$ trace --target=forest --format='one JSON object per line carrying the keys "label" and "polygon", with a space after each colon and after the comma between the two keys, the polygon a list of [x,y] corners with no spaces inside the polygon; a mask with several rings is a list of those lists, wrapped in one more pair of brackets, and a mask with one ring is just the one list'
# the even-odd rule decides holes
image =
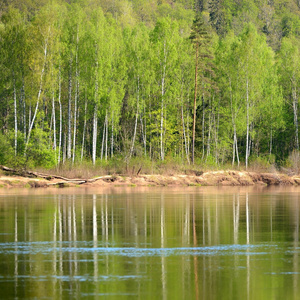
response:
{"label": "forest", "polygon": [[170,161],[175,164],[219,167],[247,168],[255,164],[279,167],[289,167],[299,160],[299,142],[298,99],[300,95],[300,0],[292,0],[92,0],[5,0],[0,2],[0,164],[24,168],[56,168],[64,166],[78,167],[82,164],[98,166],[136,162],[163,164]]}

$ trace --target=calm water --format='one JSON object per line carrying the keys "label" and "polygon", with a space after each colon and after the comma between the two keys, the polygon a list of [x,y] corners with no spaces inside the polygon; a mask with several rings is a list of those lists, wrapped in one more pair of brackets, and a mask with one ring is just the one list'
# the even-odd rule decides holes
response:
{"label": "calm water", "polygon": [[115,299],[299,299],[300,291],[299,231],[300,189],[222,189],[214,188],[150,189],[126,188],[113,190],[54,189],[50,190],[0,191],[0,298],[7,299]]}

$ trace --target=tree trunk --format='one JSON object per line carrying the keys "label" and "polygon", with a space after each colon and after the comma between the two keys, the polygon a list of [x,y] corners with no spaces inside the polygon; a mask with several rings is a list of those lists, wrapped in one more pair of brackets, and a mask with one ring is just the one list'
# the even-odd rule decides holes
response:
{"label": "tree trunk", "polygon": [[[44,58],[43,67],[41,72],[40,81],[40,85],[38,93],[37,101],[34,113],[32,120],[29,120],[30,125],[29,126],[27,138],[24,154],[26,155],[26,153],[29,142],[35,119],[37,114],[38,108],[43,86],[43,78],[45,69],[47,53],[47,43],[46,43],[44,51]],[[31,115],[31,112],[30,113]]]}
{"label": "tree trunk", "polygon": [[55,156],[56,154],[56,122],[55,107],[54,96],[54,92],[53,90],[52,101],[52,107],[53,123],[53,149],[55,152]]}
{"label": "tree trunk", "polygon": [[197,86],[198,64],[198,44],[196,44],[196,53],[195,70],[195,83],[194,100],[194,104],[193,121],[193,130],[192,147],[192,164],[194,164],[195,145],[195,137],[196,119],[196,109],[197,91]]}
{"label": "tree trunk", "polygon": [[[164,104],[163,93],[163,89],[162,87],[162,92],[161,109],[161,114],[160,131],[160,144],[161,158],[162,162],[164,160],[163,143],[163,131],[164,115]],[[163,87],[164,78],[162,81],[162,85]]]}
{"label": "tree trunk", "polygon": [[23,127],[24,139],[24,143],[26,143],[26,129],[27,131],[26,126],[27,126],[26,123],[26,107],[25,96],[24,75],[22,75],[22,80],[21,97],[21,106],[23,110]]}
{"label": "tree trunk", "polygon": [[215,153],[216,163],[219,164],[219,150],[218,143],[219,129],[220,113],[220,108],[219,110],[220,104],[220,97],[217,105],[218,112],[217,113],[217,121],[215,121]]}
{"label": "tree trunk", "polygon": [[79,91],[79,83],[77,80],[76,87],[75,97],[74,106],[74,122],[73,139],[73,150],[72,163],[74,163],[75,159],[76,142],[77,128],[77,115],[78,111],[77,106]]}
{"label": "tree trunk", "polygon": [[105,117],[103,128],[103,135],[102,139],[101,154],[101,162],[103,158],[104,146],[105,141],[106,127],[106,119]]}
{"label": "tree trunk", "polygon": [[59,92],[58,96],[59,108],[60,115],[59,130],[59,138],[58,155],[58,164],[60,164],[61,158],[61,154],[62,136],[62,112],[61,95],[61,70],[59,65]]}
{"label": "tree trunk", "polygon": [[69,65],[70,63],[69,70],[68,89],[68,137],[67,154],[67,158],[70,159],[72,154],[71,151],[72,144],[71,129],[71,125],[72,113],[71,109],[72,93],[72,59],[70,59]]}
{"label": "tree trunk", "polygon": [[[28,115],[28,129],[30,127],[31,119],[32,110],[31,105],[31,100],[29,104]],[[27,139],[26,140],[27,142]]]}
{"label": "tree trunk", "polygon": [[144,154],[146,157],[147,152],[146,154],[146,128],[144,129],[143,119],[141,115],[140,115],[141,131],[142,136],[143,140],[144,150]]}
{"label": "tree trunk", "polygon": [[[94,110],[93,127],[93,134],[92,153],[92,157],[93,165],[95,165],[96,159],[96,153],[97,137],[97,133],[98,115],[98,104],[97,106],[98,100],[98,65],[99,67],[98,59],[96,59],[95,81],[95,106]],[[96,43],[95,47],[96,57],[98,57],[98,46]]]}
{"label": "tree trunk", "polygon": [[249,89],[248,91],[249,87],[248,78],[246,80],[246,124],[247,122],[246,127],[247,127],[246,130],[247,130],[246,135],[246,157],[245,161],[246,169],[246,171],[248,167],[249,149]]}
{"label": "tree trunk", "polygon": [[229,77],[230,93],[230,101],[231,113],[232,123],[234,131],[234,133],[233,140],[234,138],[233,145],[233,150],[232,165],[234,165],[235,161],[235,156],[237,156],[238,167],[239,165],[239,158],[237,142],[236,124],[236,121],[237,113],[233,108],[233,103],[232,88],[231,81]]}
{"label": "tree trunk", "polygon": [[106,132],[105,147],[105,159],[107,162],[108,154],[108,119],[107,110],[106,112]]}
{"label": "tree trunk", "polygon": [[183,130],[184,144],[185,152],[188,163],[189,165],[190,163],[188,149],[186,134],[185,125],[184,118],[183,109],[183,105],[181,105],[181,112],[182,126]]}
{"label": "tree trunk", "polygon": [[63,146],[63,164],[65,163],[66,159],[67,143],[67,137],[66,132],[64,129],[64,133]]}
{"label": "tree trunk", "polygon": [[17,133],[18,129],[17,118],[17,103],[16,86],[15,75],[13,72],[13,89],[14,105],[14,114],[15,132],[15,139],[14,143],[15,149],[15,157],[17,154]]}
{"label": "tree trunk", "polygon": [[79,33],[79,29],[77,24],[77,29],[76,48],[76,52],[75,63],[76,69],[75,73],[76,81],[75,93],[74,114],[74,122],[73,141],[73,150],[72,163],[74,163],[75,159],[76,147],[76,143],[77,125],[77,104],[79,96],[79,80],[78,61],[78,53]]}
{"label": "tree trunk", "polygon": [[96,152],[97,136],[97,132],[98,112],[97,104],[96,104],[94,109],[93,126],[93,135],[92,152],[92,159],[93,165],[95,165],[96,159]]}
{"label": "tree trunk", "polygon": [[87,99],[85,94],[85,106],[84,121],[83,131],[82,140],[81,156],[81,162],[83,159],[84,148],[85,138],[86,126],[87,120],[86,116],[87,112]]}
{"label": "tree trunk", "polygon": [[114,151],[113,153],[114,147],[114,115],[112,111],[112,121],[111,136],[111,158],[113,157]]}
{"label": "tree trunk", "polygon": [[139,76],[138,74],[137,90],[137,94],[136,113],[135,120],[134,131],[132,141],[130,152],[129,158],[131,158],[133,153],[134,147],[136,136],[137,127],[137,123],[139,111]]}
{"label": "tree trunk", "polygon": [[205,145],[205,107],[204,98],[204,94],[202,94],[202,109],[203,107],[202,116],[202,160],[204,159]]}
{"label": "tree trunk", "polygon": [[137,127],[138,113],[138,105],[137,108],[135,120],[134,130],[131,146],[129,158],[131,158],[133,153],[134,147],[136,136]]}
{"label": "tree trunk", "polygon": [[160,140],[161,159],[163,162],[164,158],[164,147],[163,143],[164,129],[164,102],[165,86],[166,68],[166,58],[167,60],[166,53],[166,42],[164,42],[164,60],[162,73],[161,86],[161,115],[160,134]]}
{"label": "tree trunk", "polygon": [[237,138],[236,130],[236,126],[234,123],[234,143],[233,145],[234,149],[233,149],[235,154],[234,153],[233,161],[233,165],[234,163],[235,156],[236,154],[237,159],[238,167],[240,163],[239,160],[239,155],[238,151]]}
{"label": "tree trunk", "polygon": [[293,104],[294,122],[295,130],[295,134],[296,148],[299,152],[299,145],[298,128],[298,104],[297,93],[295,85],[294,85],[292,89]]}
{"label": "tree trunk", "polygon": [[212,113],[211,100],[210,103],[209,113],[208,122],[208,130],[207,147],[207,156],[206,160],[210,155],[211,147],[210,142],[211,144],[211,130],[212,124],[211,126],[212,118]]}
{"label": "tree trunk", "polygon": [[270,136],[270,144],[269,155],[271,159],[272,149],[272,137],[273,139],[272,134],[273,134],[272,131],[272,127],[271,125]]}

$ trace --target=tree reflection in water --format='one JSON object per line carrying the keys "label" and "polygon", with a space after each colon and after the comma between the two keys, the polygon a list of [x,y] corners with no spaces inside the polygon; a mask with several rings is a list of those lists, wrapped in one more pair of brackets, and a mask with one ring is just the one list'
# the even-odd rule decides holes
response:
{"label": "tree reflection in water", "polygon": [[130,298],[134,296],[146,298],[177,299],[270,299],[274,295],[295,300],[299,292],[299,199],[297,190],[285,189],[245,190],[241,189],[215,190],[194,188],[182,190],[156,190],[109,193],[36,195],[5,195],[0,198],[0,288],[11,298],[35,298],[49,297],[54,298],[85,297],[96,298],[100,295],[104,296]]}

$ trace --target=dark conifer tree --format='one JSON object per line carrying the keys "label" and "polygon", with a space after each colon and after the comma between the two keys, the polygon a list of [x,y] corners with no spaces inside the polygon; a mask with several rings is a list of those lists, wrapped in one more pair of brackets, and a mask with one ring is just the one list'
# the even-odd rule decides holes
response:
{"label": "dark conifer tree", "polygon": [[195,52],[195,79],[194,100],[193,123],[192,151],[192,163],[194,163],[195,147],[195,137],[196,119],[197,101],[199,90],[199,83],[201,83],[201,87],[203,90],[203,85],[205,81],[204,77],[207,77],[207,73],[212,73],[211,62],[212,64],[212,57],[210,49],[210,43],[211,39],[202,15],[198,13],[195,18],[192,25],[190,37],[189,37],[194,46]]}
{"label": "dark conifer tree", "polygon": [[224,5],[223,0],[210,0],[208,4],[209,13],[211,26],[214,28],[219,36],[223,36],[226,34],[227,24],[225,15],[224,10]]}

